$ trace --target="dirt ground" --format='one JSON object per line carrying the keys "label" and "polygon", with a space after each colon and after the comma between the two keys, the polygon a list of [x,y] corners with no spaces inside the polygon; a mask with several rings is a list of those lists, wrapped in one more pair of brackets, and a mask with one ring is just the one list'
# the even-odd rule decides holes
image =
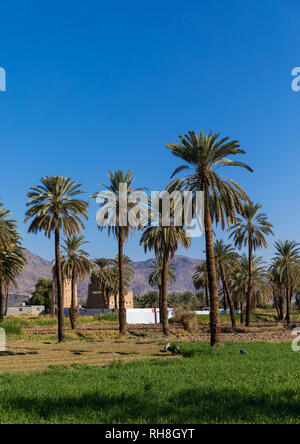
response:
{"label": "dirt ground", "polygon": [[[76,335],[66,328],[67,340],[64,344],[57,344],[55,327],[24,328],[25,337],[18,339],[8,338],[6,352],[0,353],[0,372],[19,373],[28,373],[45,370],[52,366],[66,366],[79,365],[104,366],[116,361],[126,361],[152,359],[181,359],[177,356],[167,355],[161,352],[165,343],[175,341],[210,341],[208,325],[200,325],[199,329],[192,332],[186,332],[179,326],[171,326],[171,336],[166,339],[161,333],[160,326],[150,326],[140,325],[128,326],[128,335],[125,339],[119,337],[117,325],[104,325],[99,330],[99,325],[90,324],[79,326]],[[282,324],[278,324],[274,323],[255,323],[249,328],[237,328],[236,332],[231,329],[230,324],[222,326],[222,341],[245,342],[263,341],[276,343],[289,342],[293,339],[292,331]]]}

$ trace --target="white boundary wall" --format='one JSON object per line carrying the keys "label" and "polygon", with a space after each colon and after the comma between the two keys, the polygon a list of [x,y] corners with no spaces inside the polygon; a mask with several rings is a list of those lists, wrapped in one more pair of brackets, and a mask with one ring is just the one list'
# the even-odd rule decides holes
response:
{"label": "white boundary wall", "polygon": [[[155,308],[153,309],[149,308],[151,309],[127,309],[126,312],[126,320],[128,324],[159,324],[160,322],[160,310]],[[174,317],[175,311],[173,308],[169,308],[168,311],[168,315],[169,319],[173,317]]]}
{"label": "white boundary wall", "polygon": [[[150,309],[126,309],[126,320],[127,324],[160,324],[160,310],[156,308]],[[80,316],[95,316],[101,314],[105,314],[114,312],[110,309],[80,309]],[[169,319],[175,316],[175,308],[168,308],[168,315]],[[209,315],[210,312],[208,311],[196,311],[195,314],[200,315]],[[220,314],[230,314],[229,311],[220,310]],[[65,316],[69,316],[69,309],[65,309]],[[237,311],[234,313],[238,314],[241,312]],[[118,312],[118,310],[115,311]]]}

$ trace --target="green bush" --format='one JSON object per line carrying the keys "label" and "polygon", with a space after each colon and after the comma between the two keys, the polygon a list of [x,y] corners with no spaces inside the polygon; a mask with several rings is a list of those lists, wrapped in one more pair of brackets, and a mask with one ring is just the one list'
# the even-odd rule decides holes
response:
{"label": "green bush", "polygon": [[1,323],[0,322],[0,327],[4,329],[6,334],[6,336],[18,336],[18,337],[22,335],[22,322],[18,322],[20,321],[17,319],[9,319],[11,320],[6,320]]}
{"label": "green bush", "polygon": [[102,321],[117,322],[119,318],[119,314],[117,313],[105,313],[107,314],[103,314],[95,315],[95,319],[98,321]]}

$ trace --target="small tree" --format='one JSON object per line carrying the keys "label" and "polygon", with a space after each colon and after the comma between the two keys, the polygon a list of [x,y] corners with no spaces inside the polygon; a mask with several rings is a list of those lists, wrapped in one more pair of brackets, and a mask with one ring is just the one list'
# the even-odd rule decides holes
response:
{"label": "small tree", "polygon": [[35,287],[35,290],[30,300],[29,301],[30,305],[34,305],[45,306],[45,311],[48,315],[51,311],[51,307],[53,290],[53,282],[54,281],[43,278],[39,278],[37,283]]}

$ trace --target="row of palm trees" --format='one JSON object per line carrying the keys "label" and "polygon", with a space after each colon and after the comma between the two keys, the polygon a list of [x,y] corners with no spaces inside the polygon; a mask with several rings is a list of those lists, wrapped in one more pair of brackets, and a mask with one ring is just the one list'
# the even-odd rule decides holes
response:
{"label": "row of palm trees", "polygon": [[[199,135],[192,131],[180,139],[180,143],[167,144],[167,147],[174,156],[185,162],[173,172],[173,177],[185,170],[189,170],[188,176],[173,179],[167,188],[168,191],[179,191],[202,192],[204,197],[204,218],[207,272],[210,301],[210,314],[211,346],[220,344],[220,325],[218,283],[213,240],[213,224],[220,224],[223,229],[236,227],[235,237],[237,245],[243,236],[239,216],[247,216],[244,204],[252,205],[247,194],[234,180],[218,175],[218,168],[231,166],[253,171],[248,165],[231,159],[237,155],[245,153],[236,141],[231,141],[227,138],[220,139],[219,134],[210,133],[205,135],[202,130]],[[42,231],[47,236],[55,235],[55,262],[61,264],[60,239],[62,233],[67,236],[79,235],[84,227],[82,219],[87,219],[88,203],[78,198],[83,192],[73,180],[60,177],[48,177],[41,179],[41,184],[31,189],[28,195],[28,208],[25,221],[30,223],[29,232],[36,233]],[[114,224],[108,223],[108,234],[114,235],[118,242],[119,280],[118,278],[120,305],[119,312],[121,333],[126,334],[125,282],[124,265],[124,244],[128,239],[130,232],[135,232],[139,226],[129,224],[129,213],[134,205],[134,174],[130,172],[115,171],[109,173],[109,185],[104,185],[107,191],[114,197],[115,205]],[[160,225],[148,227],[142,235],[141,243],[146,251],[154,251],[157,258],[162,261],[161,291],[163,327],[165,335],[169,334],[167,304],[167,292],[169,263],[180,245],[187,249],[191,244],[191,238],[185,226],[175,226],[173,217],[170,227]],[[62,290],[62,267],[57,267],[59,341],[64,340],[64,316]],[[121,215],[124,220],[124,214],[120,215],[120,184],[127,184],[127,224],[121,223]],[[247,227],[249,252],[263,244],[256,234],[254,228]],[[111,203],[104,200],[99,209],[100,217],[111,211]],[[248,305],[247,312],[249,318],[249,300],[251,296],[251,269],[247,297]],[[250,257],[249,270],[253,266]],[[258,240],[253,244],[253,236]],[[92,198],[99,197],[97,192]]]}
{"label": "row of palm trees", "polygon": [[[259,212],[261,206],[253,204],[241,186],[232,179],[219,174],[218,169],[232,166],[253,172],[249,166],[234,158],[245,153],[240,147],[238,141],[222,138],[217,134],[196,133],[191,131],[177,142],[167,145],[171,153],[184,163],[173,172],[171,183],[167,186],[166,191],[179,191],[202,192],[204,199],[204,229],[206,249],[207,284],[207,298],[209,298],[210,312],[211,346],[217,346],[220,342],[220,328],[218,270],[216,261],[213,234],[213,225],[218,224],[224,229],[229,229],[237,247],[248,246],[248,282],[246,296],[246,325],[250,324],[251,305],[253,286],[253,253],[256,249],[267,246],[266,236],[272,234],[271,225],[264,214]],[[84,228],[83,220],[87,220],[88,202],[80,198],[84,191],[71,178],[58,177],[42,177],[40,184],[29,190],[25,222],[30,223],[28,231],[35,234],[42,232],[49,237],[54,236],[55,244],[55,263],[60,265],[55,270],[57,285],[58,307],[58,333],[59,341],[64,341],[64,327],[63,268],[73,275],[74,281],[84,273],[89,271],[89,265],[74,266],[75,255],[79,255],[84,262],[88,259],[81,249],[84,239],[80,237]],[[133,172],[113,171],[108,174],[109,184],[104,186],[114,199],[114,213],[111,217],[114,223],[110,221],[99,229],[108,228],[108,235],[112,234],[118,242],[118,278],[114,281],[118,284],[120,332],[126,335],[126,317],[125,294],[126,281],[124,257],[124,246],[130,233],[135,233],[139,226],[131,223],[129,213],[136,203]],[[160,223],[155,226],[148,226],[143,233],[140,242],[145,251],[154,251],[161,268],[159,282],[164,334],[169,334],[167,303],[168,282],[170,278],[170,262],[180,245],[188,250],[192,241],[184,223],[180,226],[176,226],[174,213],[171,213],[171,225],[167,228]],[[120,213],[121,206],[120,184],[127,184],[127,200],[128,204],[126,218],[128,223],[124,224],[124,212]],[[104,199],[99,209],[98,216],[103,217],[113,209],[111,203]],[[67,237],[67,241],[61,253],[61,235]],[[226,282],[225,270],[219,263],[218,267]],[[174,178],[186,170],[186,176]],[[99,269],[109,266],[102,263]],[[91,198],[97,198],[99,193],[95,193]],[[64,254],[67,258],[64,266]],[[225,288],[227,295],[230,290]],[[290,273],[288,278],[292,281]],[[281,269],[280,276],[284,273]]]}
{"label": "row of palm trees", "polygon": [[[232,327],[236,328],[236,322],[234,314],[234,310],[240,310],[241,314],[241,323],[244,323],[244,308],[246,303],[247,310],[246,325],[250,326],[250,317],[257,304],[263,305],[271,301],[272,298],[277,311],[277,319],[280,321],[286,320],[288,326],[291,322],[291,305],[293,296],[298,296],[300,292],[300,245],[294,241],[281,241],[275,242],[275,255],[268,267],[261,257],[256,257],[251,254],[249,259],[244,253],[241,257],[230,244],[226,245],[223,240],[216,240],[214,244],[216,267],[218,276],[220,300],[223,301],[224,308],[229,307],[231,317]],[[204,262],[195,267],[193,279],[195,288],[208,291],[207,264]],[[251,271],[251,295],[249,300],[249,287],[250,269]],[[250,259],[252,261],[251,268],[249,264]],[[284,315],[284,305],[287,309]]]}

